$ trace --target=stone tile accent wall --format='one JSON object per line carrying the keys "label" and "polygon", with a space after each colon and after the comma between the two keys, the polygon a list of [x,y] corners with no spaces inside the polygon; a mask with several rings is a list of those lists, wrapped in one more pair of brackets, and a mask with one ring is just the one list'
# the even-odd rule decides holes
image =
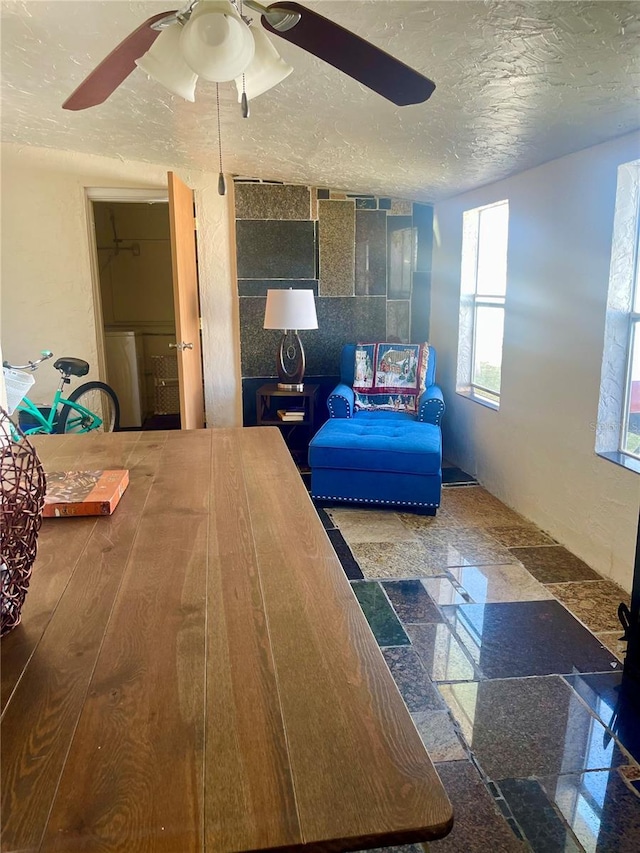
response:
{"label": "stone tile accent wall", "polygon": [[386,301],[384,297],[343,298],[339,297],[321,297],[316,301],[319,330],[304,332],[304,344],[307,357],[307,371],[309,375],[327,375],[339,374],[339,361],[342,348],[346,343],[361,340],[383,340],[386,335]]}
{"label": "stone tile accent wall", "polygon": [[413,275],[413,284],[411,298],[411,342],[422,338],[423,330],[429,330],[430,324],[431,272],[415,272]]}
{"label": "stone tile accent wall", "polygon": [[395,215],[404,215],[411,216],[413,211],[413,205],[411,201],[400,199],[391,199],[391,206],[389,210],[390,214]]}
{"label": "stone tile accent wall", "polygon": [[386,317],[387,333],[387,339],[392,338],[396,338],[403,341],[407,340],[406,330],[410,328],[410,320],[411,306],[409,300],[389,300],[387,303],[387,313]]}
{"label": "stone tile accent wall", "polygon": [[387,246],[388,270],[387,295],[389,299],[409,299],[411,295],[412,283],[412,276],[415,266],[417,233],[411,216],[388,215],[387,220]]}
{"label": "stone tile accent wall", "polygon": [[[387,295],[387,211],[360,209],[356,204],[355,223],[355,295]],[[361,201],[371,201],[369,198]],[[335,202],[325,202],[330,205]]]}
{"label": "stone tile accent wall", "polygon": [[[347,299],[340,297],[324,297],[316,300],[319,329],[301,331],[300,336],[304,345],[307,367],[306,376],[333,376],[339,374],[339,360],[342,347],[347,342],[359,340],[383,340],[386,335],[386,299],[382,297],[370,297],[359,299]],[[281,333],[276,330],[266,330],[262,328],[266,299],[261,297],[246,297],[240,299],[241,357],[242,377],[275,376],[276,352]]]}
{"label": "stone tile accent wall", "polygon": [[312,215],[311,206],[311,189],[303,186],[259,183],[247,183],[237,182],[235,186],[235,202],[236,218],[242,220],[305,220],[318,218]]}
{"label": "stone tile accent wall", "polygon": [[237,220],[236,225],[237,257],[238,279],[284,278],[316,279],[315,223],[311,221],[271,220]]}
{"label": "stone tile accent wall", "polygon": [[238,286],[240,309],[241,363],[243,380],[253,389],[256,379],[275,377],[275,355],[280,332],[262,329],[267,289],[273,288],[309,288],[315,292],[319,329],[300,332],[306,351],[307,377],[334,377],[338,374],[342,345],[359,340],[384,340],[393,337],[405,342],[428,340],[432,207],[403,200],[318,188],[238,180],[235,185]]}
{"label": "stone tile accent wall", "polygon": [[355,206],[353,201],[349,200],[340,201],[322,200],[318,202],[319,242],[319,292],[321,296],[354,296],[355,220]]}
{"label": "stone tile accent wall", "polygon": [[238,295],[241,297],[266,297],[267,289],[312,289],[316,297],[318,294],[318,282],[314,279],[238,279]]}
{"label": "stone tile accent wall", "polygon": [[413,284],[411,296],[411,340],[419,339],[423,330],[430,330],[430,306],[433,231],[433,206],[416,203],[413,207],[413,224],[416,231],[417,239],[415,269],[413,276]]}
{"label": "stone tile accent wall", "polygon": [[[241,338],[241,371],[243,379],[247,377],[268,377],[275,376],[276,360],[276,353],[281,334],[278,330],[267,330],[263,329],[264,314],[266,301],[266,297],[244,297],[239,300],[240,310],[239,314]],[[307,341],[307,332],[303,333],[305,349]]]}

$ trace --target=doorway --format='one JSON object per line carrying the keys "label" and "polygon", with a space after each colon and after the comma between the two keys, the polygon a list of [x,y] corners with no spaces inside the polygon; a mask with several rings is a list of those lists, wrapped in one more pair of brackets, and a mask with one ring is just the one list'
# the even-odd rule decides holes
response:
{"label": "doorway", "polygon": [[180,429],[180,406],[177,353],[169,346],[177,341],[172,272],[169,206],[167,202],[116,202],[92,201],[107,381],[117,393],[120,403],[122,429]]}

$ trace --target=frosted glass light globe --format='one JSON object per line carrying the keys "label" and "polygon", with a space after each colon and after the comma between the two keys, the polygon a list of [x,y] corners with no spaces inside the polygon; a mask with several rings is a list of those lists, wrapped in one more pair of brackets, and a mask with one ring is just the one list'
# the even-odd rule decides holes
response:
{"label": "frosted glass light globe", "polygon": [[192,70],[205,79],[214,82],[222,82],[232,80],[242,74],[253,59],[255,48],[254,38],[248,27],[228,0],[203,0],[197,6],[188,23],[184,26],[180,39],[180,46],[184,59]]}
{"label": "frosted glass light globe", "polygon": [[[292,73],[293,68],[283,60],[262,28],[254,25],[251,29],[255,43],[255,51],[253,59],[244,72],[244,89],[248,99],[252,100],[276,85]],[[243,88],[242,75],[235,80],[239,100],[241,100]]]}
{"label": "frosted glass light globe", "polygon": [[147,75],[162,85],[172,93],[194,103],[197,74],[185,63],[179,46],[183,28],[180,24],[175,23],[160,33],[149,50],[140,58],[135,61],[137,66],[141,68]]}

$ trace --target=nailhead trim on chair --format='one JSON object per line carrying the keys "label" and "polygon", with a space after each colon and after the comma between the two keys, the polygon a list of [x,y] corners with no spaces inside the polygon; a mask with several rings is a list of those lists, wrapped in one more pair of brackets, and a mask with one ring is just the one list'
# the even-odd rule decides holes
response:
{"label": "nailhead trim on chair", "polygon": [[407,506],[421,506],[437,508],[441,505],[440,504],[410,501],[400,501],[376,499],[365,499],[344,497],[321,495],[312,494],[312,498],[320,500],[333,500],[347,502],[372,503],[381,504],[387,504]]}
{"label": "nailhead trim on chair", "polygon": [[332,398],[336,397],[342,400],[344,400],[346,408],[346,418],[351,418],[350,408],[350,404],[348,399],[342,395],[332,395],[328,400],[328,406],[331,418],[336,418],[342,416],[337,416],[334,411],[333,406]]}
{"label": "nailhead trim on chair", "polygon": [[[432,408],[434,407],[434,403],[437,403],[438,409],[435,419],[434,424],[439,426],[444,410],[444,402],[432,400],[424,404],[420,409],[419,422],[427,422],[424,416],[426,412],[427,407]],[[346,410],[346,418],[351,418],[350,405],[349,400],[342,395],[332,395],[328,401],[328,407],[331,418],[342,418],[334,412],[332,397],[336,397],[344,401]]]}
{"label": "nailhead trim on chair", "polygon": [[426,422],[425,417],[423,416],[427,408],[433,408],[436,403],[438,407],[438,411],[435,418],[435,425],[439,425],[445,408],[443,401],[433,399],[428,401],[420,408],[420,412],[418,420],[421,422]]}

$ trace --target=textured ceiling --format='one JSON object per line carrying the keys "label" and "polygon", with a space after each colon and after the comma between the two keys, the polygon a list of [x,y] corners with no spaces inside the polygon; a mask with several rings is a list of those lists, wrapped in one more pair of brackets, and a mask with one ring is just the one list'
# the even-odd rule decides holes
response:
{"label": "textured ceiling", "polygon": [[[224,168],[229,173],[431,201],[441,199],[640,128],[640,2],[463,2],[405,2],[401,0],[324,0],[306,5],[363,36],[435,80],[438,89],[426,104],[399,108],[314,57],[274,36],[279,51],[296,70],[288,79],[253,102],[250,119],[242,120],[232,83],[221,85]],[[181,6],[170,2],[69,2],[62,0],[23,2],[2,1],[2,130],[3,140],[217,172],[215,85],[200,81],[194,105],[171,95],[137,69],[105,104],[79,113],[64,111],[59,106],[82,79],[122,38],[153,13]]]}

